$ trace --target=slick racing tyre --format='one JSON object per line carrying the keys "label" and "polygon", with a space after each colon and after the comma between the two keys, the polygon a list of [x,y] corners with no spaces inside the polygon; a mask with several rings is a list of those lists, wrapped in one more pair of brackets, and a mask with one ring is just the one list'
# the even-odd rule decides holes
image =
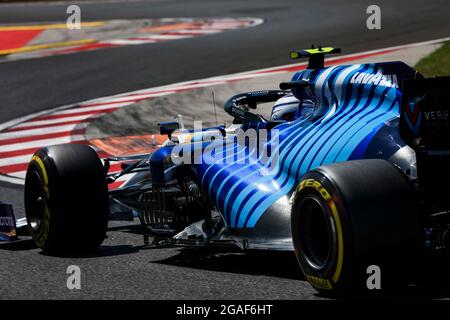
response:
{"label": "slick racing tyre", "polygon": [[108,220],[109,210],[108,193],[105,174],[102,164],[95,151],[86,145],[66,144],[42,148],[34,154],[27,170],[25,185],[25,208],[29,231],[35,243],[46,252],[53,253],[89,251],[99,246],[105,238]]}
{"label": "slick racing tyre", "polygon": [[[384,160],[356,160],[317,168],[306,173],[302,178],[297,188],[292,207],[291,222],[293,240],[296,256],[302,270],[309,283],[319,292],[331,294],[340,294],[371,289],[384,289],[404,283],[407,270],[416,264],[416,259],[420,246],[419,215],[413,189],[407,177],[395,166]],[[370,277],[374,272],[378,272],[381,283],[375,283],[376,287],[369,287]]]}

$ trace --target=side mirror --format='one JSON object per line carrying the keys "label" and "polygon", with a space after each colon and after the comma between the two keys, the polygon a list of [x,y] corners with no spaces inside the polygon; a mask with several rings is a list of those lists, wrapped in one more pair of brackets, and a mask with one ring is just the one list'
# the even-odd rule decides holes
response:
{"label": "side mirror", "polygon": [[281,90],[298,89],[302,89],[304,88],[313,86],[313,84],[305,80],[296,80],[298,81],[294,81],[284,82],[280,83],[279,86]]}
{"label": "side mirror", "polygon": [[313,84],[305,80],[299,80],[295,81],[285,82],[281,82],[279,86],[281,90],[289,90],[289,88],[297,99],[302,100],[304,99],[304,92],[305,88],[314,86],[313,85]]}
{"label": "side mirror", "polygon": [[179,123],[177,122],[160,122],[162,123],[158,123],[158,124],[160,128],[160,134],[163,135],[168,135],[170,140],[170,138],[171,136],[174,131],[179,129],[180,127]]}

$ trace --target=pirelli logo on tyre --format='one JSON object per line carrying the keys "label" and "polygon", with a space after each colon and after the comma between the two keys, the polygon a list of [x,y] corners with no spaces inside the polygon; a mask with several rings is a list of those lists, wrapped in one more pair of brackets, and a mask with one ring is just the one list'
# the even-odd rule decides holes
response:
{"label": "pirelli logo on tyre", "polygon": [[333,287],[331,283],[328,279],[325,279],[309,275],[306,275],[306,277],[309,283],[315,287],[322,289],[333,289]]}
{"label": "pirelli logo on tyre", "polygon": [[300,191],[306,187],[311,187],[317,190],[323,197],[327,201],[331,199],[331,197],[327,190],[323,187],[319,181],[312,179],[305,179],[307,180],[303,180],[300,184],[297,191]]}

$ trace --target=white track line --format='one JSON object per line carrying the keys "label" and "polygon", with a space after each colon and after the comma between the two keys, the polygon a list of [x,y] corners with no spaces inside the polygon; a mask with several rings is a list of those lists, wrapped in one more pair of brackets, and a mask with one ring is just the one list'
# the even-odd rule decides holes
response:
{"label": "white track line", "polygon": [[201,35],[212,34],[221,32],[219,30],[203,29],[180,29],[175,31],[172,33],[182,34],[189,33],[187,34],[195,33]]}
{"label": "white track line", "polygon": [[17,164],[26,163],[30,160],[33,154],[29,154],[18,156],[13,157],[5,158],[4,159],[0,158],[0,167]]}
{"label": "white track line", "polygon": [[[157,97],[158,97],[171,94],[176,92],[177,91],[173,90],[169,92],[159,92],[161,93],[154,92],[149,92],[145,94],[137,95],[135,95],[131,98],[128,96],[113,98],[110,99],[112,100],[107,100],[100,102],[94,103],[97,105],[112,106],[110,107],[116,106],[111,102],[117,102],[118,105],[120,102],[125,104],[128,105],[132,103],[137,100],[150,98]],[[130,102],[130,99],[132,99],[135,101]]]}
{"label": "white track line", "polygon": [[72,121],[81,121],[86,119],[92,117],[92,114],[89,114],[77,116],[70,116],[70,113],[67,117],[45,120],[30,120],[14,127],[17,128],[32,127],[30,126],[36,127],[46,125],[58,125],[56,124]]}
{"label": "white track line", "polygon": [[74,136],[56,138],[31,141],[0,146],[0,152],[4,152],[21,150],[25,149],[34,148],[38,148],[58,144],[68,143],[76,141],[82,141],[85,139],[84,135],[72,135]]}
{"label": "white track line", "polygon": [[[2,140],[18,138],[29,137],[46,134],[57,133],[70,132],[76,128],[77,124],[68,124],[70,125],[65,125],[50,127],[25,130],[15,131],[0,133],[0,145]],[[77,125],[85,128],[83,127],[87,127],[87,123],[82,123]]]}
{"label": "white track line", "polygon": [[16,177],[11,176],[7,175],[0,175],[0,181],[2,181],[14,184],[20,185],[24,185],[25,183],[25,176],[26,172],[22,173]]}
{"label": "white track line", "polygon": [[126,106],[127,106],[131,103],[117,103],[115,104],[104,105],[92,106],[84,106],[76,107],[71,109],[58,111],[57,111],[51,114],[53,115],[72,114],[76,113],[92,111],[94,115],[95,111],[98,111],[113,108],[120,108]]}
{"label": "white track line", "polygon": [[157,42],[157,40],[151,39],[119,39],[115,40],[111,40],[101,43],[106,43],[116,45],[124,45],[122,46],[131,45],[140,45],[144,44],[153,43]]}

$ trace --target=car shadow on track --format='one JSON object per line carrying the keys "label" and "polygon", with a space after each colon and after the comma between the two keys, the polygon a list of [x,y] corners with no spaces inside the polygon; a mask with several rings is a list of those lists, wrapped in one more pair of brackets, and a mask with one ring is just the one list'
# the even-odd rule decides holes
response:
{"label": "car shadow on track", "polygon": [[[0,250],[15,251],[23,251],[36,250],[38,254],[66,258],[91,258],[113,256],[123,255],[136,253],[142,250],[159,249],[166,249],[168,246],[145,245],[142,238],[142,227],[138,224],[125,224],[125,225],[109,227],[108,230],[107,237],[102,245],[98,248],[90,252],[64,252],[47,254],[40,250],[29,235],[19,236],[18,241],[4,242],[0,242]],[[133,238],[127,240],[131,240],[132,244],[122,245],[110,244],[115,242],[115,239],[108,241],[109,236],[115,237],[119,234],[123,235],[128,234],[133,235]],[[141,238],[135,238],[134,235],[137,235]],[[150,244],[153,240],[150,237]]]}
{"label": "car shadow on track", "polygon": [[[66,258],[91,258],[113,256],[136,253],[146,246],[142,245],[111,245],[107,243],[104,243],[98,248],[89,252],[64,252],[47,254],[40,250],[28,234],[20,234],[17,241],[5,242],[0,242],[0,250],[15,251],[23,251],[36,250],[38,254]],[[141,229],[136,225],[127,225],[125,226],[108,228],[108,231],[121,231],[121,232],[137,234],[141,232]]]}
{"label": "car shadow on track", "polygon": [[84,252],[76,253],[78,252],[64,253],[66,252],[47,254],[40,250],[31,239],[26,239],[26,240],[2,244],[0,247],[1,250],[15,251],[19,251],[38,250],[38,254],[55,257],[66,258],[90,258],[105,257],[136,253],[140,251],[141,247],[137,246],[129,245],[103,245],[97,249],[96,249],[91,252]]}
{"label": "car shadow on track", "polygon": [[[175,266],[184,267],[204,270],[276,277],[288,279],[306,281],[297,263],[294,253],[282,252],[232,252],[202,249],[183,248],[179,250],[178,254],[162,260],[152,262]],[[336,297],[314,293],[315,296],[327,298],[352,299],[378,299],[382,300],[389,299],[450,299],[450,261],[433,261],[422,266],[420,271],[414,284],[402,288],[377,291],[373,291],[361,292],[357,295],[353,295]]]}
{"label": "car shadow on track", "polygon": [[[163,264],[211,271],[226,272],[253,275],[259,275],[306,281],[296,260],[294,253],[288,252],[266,251],[252,251],[244,252],[225,249],[193,248],[180,248],[176,254],[162,260],[151,262]],[[344,297],[354,299],[437,299],[450,298],[450,258],[434,258],[425,260],[412,285],[395,290],[371,291],[354,296]],[[135,225],[116,229],[129,233],[141,234],[140,226]],[[154,250],[168,248],[159,246],[139,246],[133,248],[139,250]]]}
{"label": "car shadow on track", "polygon": [[[169,248],[179,248],[178,253],[166,259],[152,262],[155,263],[206,270],[254,275],[260,275],[280,277],[297,280],[304,280],[304,279],[293,252],[261,251],[253,251],[243,252],[236,249],[228,248],[223,249],[219,248],[207,248],[203,247],[189,248],[183,248],[171,246],[151,245],[146,245],[134,246],[133,248],[137,250],[163,250]],[[109,228],[110,231],[118,231],[140,235],[143,233],[140,225],[131,225],[123,227],[122,226]],[[271,261],[276,261],[276,266],[272,265]]]}
{"label": "car shadow on track", "polygon": [[[297,263],[294,253],[270,251],[251,251],[245,252],[229,249],[205,248],[176,248],[169,246],[144,245],[139,239],[135,238],[135,244],[123,245],[111,245],[105,243],[95,251],[88,253],[74,253],[61,255],[57,257],[80,258],[98,258],[131,254],[151,250],[166,250],[170,248],[174,252],[167,258],[149,262],[166,265],[220,272],[275,277],[294,280],[306,281]],[[423,265],[414,284],[401,289],[386,291],[373,291],[355,296],[339,297],[354,299],[437,299],[450,298],[450,259],[433,259]],[[24,241],[1,245],[0,249],[15,251],[30,250],[39,250],[30,239]],[[140,224],[108,228],[109,231],[118,232],[131,235],[141,235]],[[316,296],[330,297],[315,293]],[[45,255],[41,250],[39,254]]]}
{"label": "car shadow on track", "polygon": [[260,275],[277,277],[298,280],[304,280],[304,279],[293,252],[245,252],[213,249],[193,248],[183,248],[177,254],[166,259],[153,262],[169,265],[199,269],[220,272],[226,272],[253,275]]}

